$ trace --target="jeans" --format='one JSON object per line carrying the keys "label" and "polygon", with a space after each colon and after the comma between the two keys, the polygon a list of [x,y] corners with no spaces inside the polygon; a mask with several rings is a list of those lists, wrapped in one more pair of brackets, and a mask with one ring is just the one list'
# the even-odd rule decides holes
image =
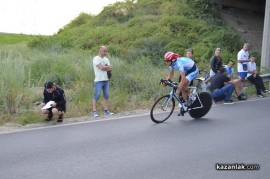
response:
{"label": "jeans", "polygon": [[211,96],[217,101],[224,100],[230,100],[233,92],[234,90],[234,85],[232,84],[228,84],[223,87],[219,89],[216,89],[211,92]]}
{"label": "jeans", "polygon": [[101,89],[103,90],[103,95],[104,99],[108,99],[109,97],[109,81],[97,81],[99,82],[94,82],[94,96],[93,98],[96,102],[99,98]]}

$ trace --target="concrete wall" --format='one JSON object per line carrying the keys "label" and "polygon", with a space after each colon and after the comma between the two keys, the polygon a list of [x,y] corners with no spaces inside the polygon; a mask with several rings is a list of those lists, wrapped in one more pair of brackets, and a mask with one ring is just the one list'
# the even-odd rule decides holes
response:
{"label": "concrete wall", "polygon": [[261,65],[261,70],[264,71],[266,72],[264,73],[270,73],[270,0],[266,0],[265,11],[264,28],[263,33],[262,48]]}
{"label": "concrete wall", "polygon": [[264,10],[264,1],[268,1],[266,0],[215,0],[216,3],[222,5],[222,6],[233,7],[243,9],[255,11],[259,11],[263,12]]}

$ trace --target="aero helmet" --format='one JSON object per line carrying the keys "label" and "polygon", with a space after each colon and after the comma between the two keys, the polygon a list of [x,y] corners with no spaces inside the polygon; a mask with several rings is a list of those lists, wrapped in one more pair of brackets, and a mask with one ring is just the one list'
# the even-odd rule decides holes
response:
{"label": "aero helmet", "polygon": [[172,52],[167,52],[164,56],[164,60],[167,61],[171,61],[176,59],[180,57],[180,55]]}

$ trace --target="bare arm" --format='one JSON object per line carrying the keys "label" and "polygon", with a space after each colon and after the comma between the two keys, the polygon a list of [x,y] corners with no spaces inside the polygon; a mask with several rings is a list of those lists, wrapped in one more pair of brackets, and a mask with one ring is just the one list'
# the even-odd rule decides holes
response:
{"label": "bare arm", "polygon": [[234,80],[233,75],[234,74],[230,74],[230,81],[233,81]]}
{"label": "bare arm", "polygon": [[170,71],[166,79],[169,80],[171,80],[172,79],[174,75],[174,71]]}
{"label": "bare arm", "polygon": [[250,62],[249,58],[248,60],[238,60],[238,63]]}
{"label": "bare arm", "polygon": [[112,69],[112,65],[110,65],[106,66],[99,64],[97,66],[100,70],[107,71],[111,71]]}

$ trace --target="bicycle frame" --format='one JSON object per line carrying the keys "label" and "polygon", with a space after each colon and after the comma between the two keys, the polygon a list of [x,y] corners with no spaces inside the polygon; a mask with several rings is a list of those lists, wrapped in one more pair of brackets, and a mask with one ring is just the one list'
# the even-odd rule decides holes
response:
{"label": "bicycle frame", "polygon": [[156,123],[161,123],[167,120],[172,114],[175,108],[175,104],[178,102],[179,103],[180,111],[178,115],[179,116],[184,116],[184,115],[187,111],[191,117],[195,119],[198,119],[202,117],[208,113],[211,108],[212,104],[212,100],[210,94],[206,92],[199,92],[198,89],[203,81],[203,79],[195,79],[199,81],[198,82],[197,85],[193,86],[189,86],[188,88],[194,96],[190,95],[188,100],[186,104],[185,103],[182,96],[181,95],[179,96],[175,94],[175,93],[178,88],[178,84],[174,82],[167,80],[160,80],[160,82],[170,87],[171,87],[171,89],[167,95],[164,95],[157,99],[153,105],[150,112],[150,116],[152,121]]}
{"label": "bicycle frame", "polygon": [[198,82],[196,86],[189,86],[188,88],[189,90],[192,89],[192,94],[196,96],[196,100],[197,98],[200,104],[201,105],[197,107],[193,107],[188,110],[203,108],[203,105],[200,98],[198,94],[198,91],[197,91],[199,87],[200,83],[201,85],[202,80],[200,79],[195,79],[199,81]]}
{"label": "bicycle frame", "polygon": [[162,105],[162,109],[163,111],[165,106],[167,108],[168,105],[172,99],[173,98],[174,98],[181,104],[181,108],[186,112],[189,110],[203,108],[203,106],[197,91],[200,84],[201,84],[202,80],[202,79],[197,78],[198,82],[196,86],[189,86],[188,88],[189,90],[192,89],[192,94],[195,95],[198,100],[200,104],[200,106],[191,108],[189,108],[186,110],[185,111],[183,107],[184,103],[181,99],[181,96],[179,99],[179,97],[175,95],[175,91],[178,87],[178,84],[176,83],[165,80],[161,80],[161,82],[166,82],[164,83],[171,87],[171,89],[169,93],[170,98],[169,96],[168,100],[164,101],[164,103]]}

